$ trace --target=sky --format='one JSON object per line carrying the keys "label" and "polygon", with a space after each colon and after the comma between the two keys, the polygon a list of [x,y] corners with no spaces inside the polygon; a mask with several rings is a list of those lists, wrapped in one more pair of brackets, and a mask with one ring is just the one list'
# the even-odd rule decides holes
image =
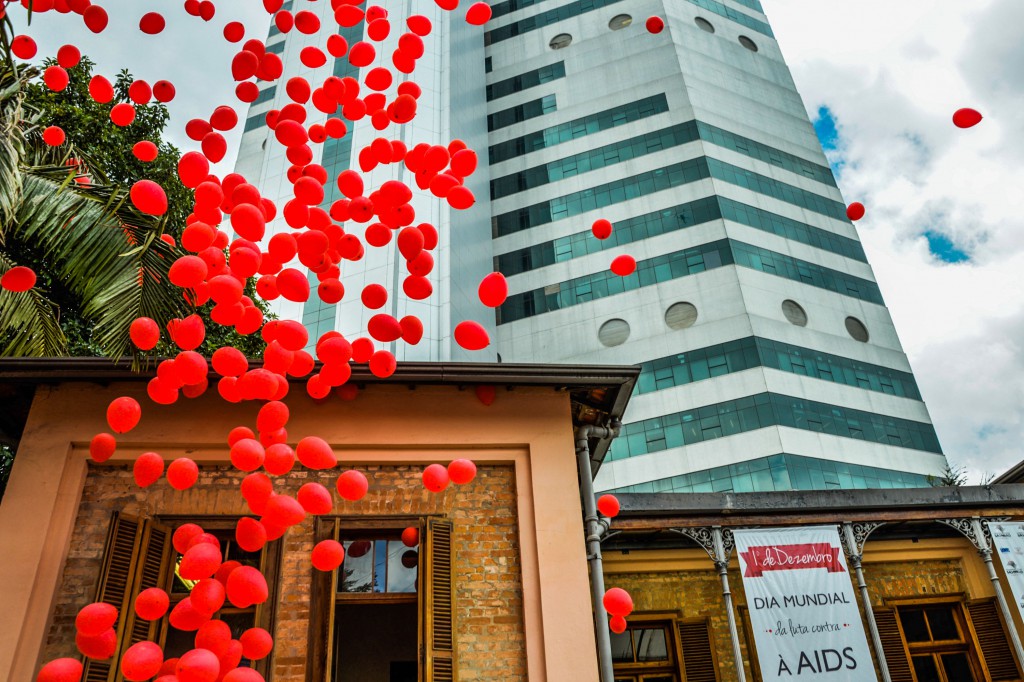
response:
{"label": "sky", "polygon": [[[1024,2],[1017,0],[761,0],[836,173],[845,199],[865,203],[868,214],[857,227],[949,460],[967,470],[973,483],[1024,460],[1024,226],[1024,43],[1018,36],[1024,21]],[[248,37],[265,38],[269,20],[258,0],[221,0],[211,23],[185,14],[177,0],[164,4],[169,27],[157,38],[137,42],[139,16],[159,5],[142,5],[136,0],[105,0],[112,24],[100,37],[87,32],[76,15],[37,15],[29,32],[40,44],[40,55],[51,55],[65,42],[78,44],[108,78],[124,67],[150,82],[167,78],[179,87],[172,109],[171,139],[184,150],[197,148],[181,131],[189,117],[207,117],[218,104],[235,103],[228,65],[235,48],[220,37],[224,24],[235,19],[245,23]],[[951,113],[961,107],[977,108],[986,118],[970,131],[954,128]],[[231,171],[241,126],[228,136],[229,152],[217,171]],[[17,28],[24,30],[24,12],[12,9]]]}

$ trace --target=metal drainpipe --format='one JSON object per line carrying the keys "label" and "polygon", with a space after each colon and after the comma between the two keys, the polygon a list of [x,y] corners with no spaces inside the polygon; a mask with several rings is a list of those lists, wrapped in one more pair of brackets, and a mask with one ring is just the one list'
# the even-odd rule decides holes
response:
{"label": "metal drainpipe", "polygon": [[594,426],[581,426],[576,429],[575,436],[581,493],[584,507],[587,556],[590,569],[590,578],[600,675],[600,682],[614,682],[612,655],[607,613],[603,605],[605,589],[600,539],[609,526],[599,518],[596,506],[588,439],[592,436],[602,439],[618,437],[621,424],[615,423],[611,428]]}

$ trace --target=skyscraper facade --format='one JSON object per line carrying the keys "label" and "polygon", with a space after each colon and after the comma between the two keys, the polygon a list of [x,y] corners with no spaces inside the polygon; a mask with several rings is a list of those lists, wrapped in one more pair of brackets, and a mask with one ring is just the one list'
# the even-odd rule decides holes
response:
{"label": "skyscraper facade", "polygon": [[[405,12],[427,13],[436,27],[413,78],[424,90],[419,117],[399,133],[406,142],[443,144],[457,136],[479,152],[482,166],[470,181],[478,202],[470,211],[452,212],[427,195],[417,199],[418,219],[435,223],[441,233],[432,297],[421,303],[394,296],[388,312],[423,315],[428,332],[420,346],[395,348],[398,359],[494,359],[461,353],[449,333],[461,318],[492,324],[492,350],[505,362],[643,364],[643,373],[622,429],[597,477],[599,489],[633,491],[734,491],[920,486],[945,468],[944,456],[883,298],[806,111],[759,0],[502,0],[482,32],[430,3],[387,5],[395,26],[404,25]],[[238,166],[266,180],[287,170],[282,150],[266,144],[265,111],[283,103],[282,92],[251,108]],[[303,320],[315,335],[331,327],[353,335],[364,331],[368,313],[357,302],[328,306],[312,302],[280,312]],[[353,299],[364,283],[378,282],[399,293],[403,267],[393,250],[378,249],[358,263],[345,263],[345,282]],[[361,120],[347,137],[324,145],[322,162],[335,177],[378,133]],[[475,301],[476,285],[492,268],[507,275],[511,294],[495,315]],[[270,37],[270,50],[282,45],[288,73],[297,68],[303,37]],[[609,271],[611,259],[624,253],[636,258],[636,271],[624,278]],[[411,183],[395,165],[370,173],[370,186],[394,177]],[[612,235],[599,241],[589,229],[599,217],[612,222]],[[311,81],[352,67],[341,60],[309,75]],[[663,18],[665,29],[655,35],[643,26],[651,15]]]}

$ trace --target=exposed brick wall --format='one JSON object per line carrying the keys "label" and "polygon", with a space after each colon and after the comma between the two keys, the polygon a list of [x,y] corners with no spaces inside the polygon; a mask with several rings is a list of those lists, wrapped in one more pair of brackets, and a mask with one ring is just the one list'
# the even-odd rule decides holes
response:
{"label": "exposed brick wall", "polygon": [[[494,679],[495,671],[501,671],[501,680],[526,682],[525,645],[515,479],[511,466],[480,466],[475,480],[467,486],[453,486],[440,495],[428,492],[421,483],[419,467],[379,466],[362,468],[372,483],[367,497],[356,503],[340,501],[334,509],[341,515],[442,515],[454,522],[457,649],[460,680]],[[244,475],[228,467],[202,467],[199,482],[189,491],[175,492],[163,480],[145,491],[135,486],[131,471],[122,467],[92,467],[85,485],[43,659],[77,655],[74,645],[74,619],[78,610],[93,599],[101,567],[103,550],[113,510],[136,516],[178,515],[183,514],[239,515],[248,513],[238,492],[238,484]],[[312,569],[308,557],[314,543],[312,519],[307,519],[284,537],[275,628],[273,682],[299,682],[305,680]],[[275,479],[276,489],[293,493],[316,474],[303,470]],[[333,489],[334,474],[320,481]]]}
{"label": "exposed brick wall", "polygon": [[881,607],[886,599],[897,597],[921,596],[926,597],[941,594],[969,593],[962,565],[959,560],[929,560],[922,561],[890,562],[864,565],[865,580],[870,593],[872,605]]}

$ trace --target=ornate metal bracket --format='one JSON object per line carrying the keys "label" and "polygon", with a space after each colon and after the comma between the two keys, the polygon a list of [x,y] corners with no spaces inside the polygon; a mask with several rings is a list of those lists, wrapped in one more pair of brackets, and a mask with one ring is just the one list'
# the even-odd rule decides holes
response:
{"label": "ornate metal bracket", "polygon": [[[864,521],[862,522],[844,522],[840,527],[840,534],[844,537],[843,547],[848,558],[859,558],[863,556],[864,546],[870,535],[881,526],[885,525],[885,522],[876,522]],[[845,530],[848,525],[851,530],[851,536],[847,536]],[[853,546],[847,546],[850,544],[845,540],[849,537],[852,540]]]}
{"label": "ornate metal bracket", "polygon": [[970,518],[963,517],[959,518],[937,519],[936,521],[952,528],[966,537],[982,555],[991,554],[994,545],[988,523],[1006,521],[1010,517]]}
{"label": "ornate metal bracket", "polygon": [[691,528],[669,528],[670,531],[686,536],[698,544],[705,550],[716,566],[723,563],[727,564],[735,548],[735,542],[732,531],[727,528],[720,529],[722,533],[723,556],[719,556],[716,547],[714,533],[715,527],[695,527]]}

